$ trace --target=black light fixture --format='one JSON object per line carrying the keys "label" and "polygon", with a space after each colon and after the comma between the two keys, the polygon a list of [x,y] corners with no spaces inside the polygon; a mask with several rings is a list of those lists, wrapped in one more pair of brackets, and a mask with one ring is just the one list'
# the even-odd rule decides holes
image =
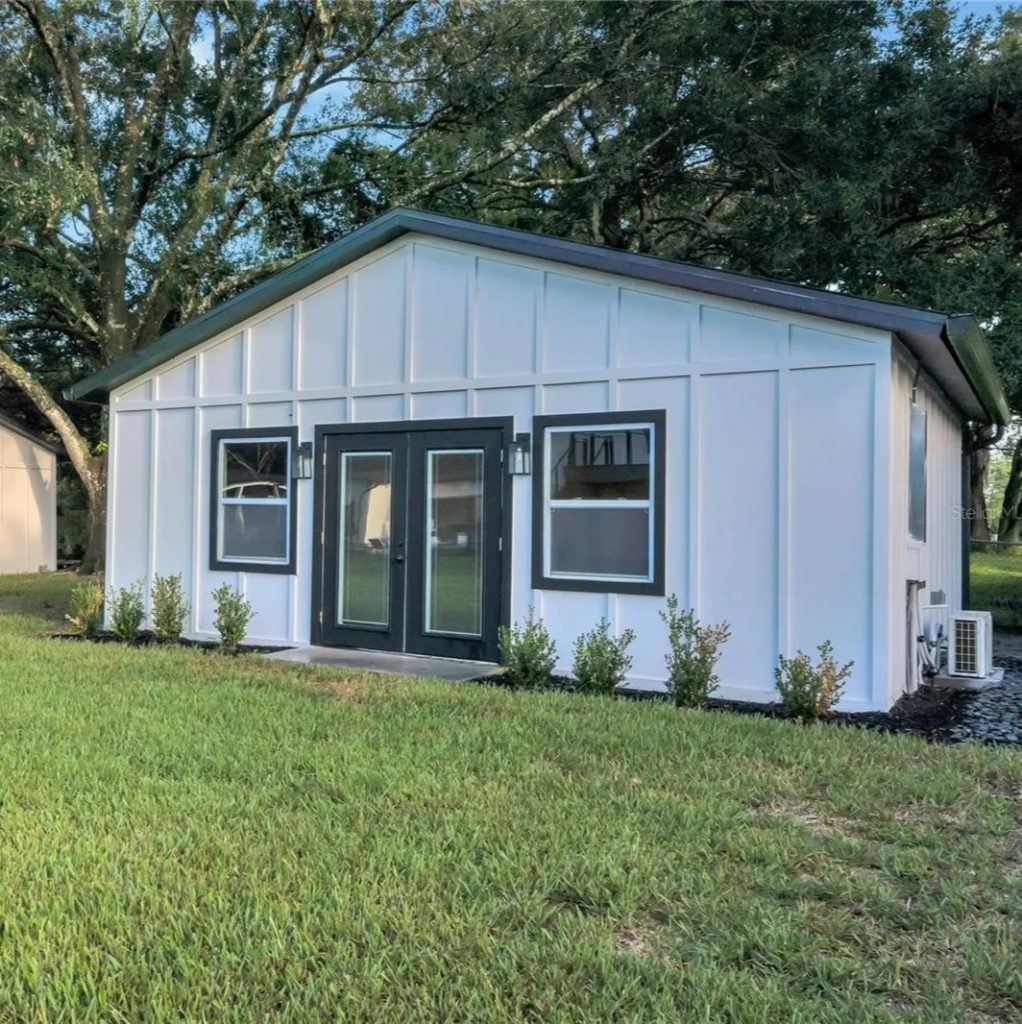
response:
{"label": "black light fixture", "polygon": [[508,444],[506,460],[509,474],[517,476],[529,475],[531,471],[531,436],[527,433],[518,433],[513,441]]}
{"label": "black light fixture", "polygon": [[303,441],[298,444],[293,461],[292,476],[296,479],[311,479],[313,475],[313,441]]}

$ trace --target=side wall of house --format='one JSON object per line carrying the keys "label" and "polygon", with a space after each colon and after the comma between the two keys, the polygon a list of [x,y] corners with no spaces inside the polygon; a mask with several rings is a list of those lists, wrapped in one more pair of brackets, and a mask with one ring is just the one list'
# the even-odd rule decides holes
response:
{"label": "side wall of house", "polygon": [[[310,637],[313,482],[298,482],[298,573],[295,577],[209,570],[209,431],[218,428],[297,425],[302,440],[312,440],[316,424],[513,415],[516,431],[530,431],[534,414],[666,409],[666,585],[705,621],[729,620],[733,633],[720,665],[724,696],[771,700],[776,655],[828,639],[858,666],[846,699],[849,707],[876,707],[886,702],[886,581],[890,338],[888,334],[460,244],[407,235],[112,395],[108,580],[114,586],[180,571],[191,598],[193,634],[212,631],[211,589],[223,581],[242,588],[256,609],[252,634],[265,641],[302,642]],[[531,478],[513,479],[512,616],[521,619],[532,605],[554,630],[563,667],[568,668],[573,638],[605,616],[616,629],[635,629],[633,681],[658,687],[664,678],[665,630],[659,618],[661,597],[531,590]]]}
{"label": "side wall of house", "polygon": [[0,573],[36,572],[42,569],[52,570],[56,568],[56,458],[53,452],[0,425]]}
{"label": "side wall of house", "polygon": [[[962,443],[963,419],[924,371],[917,376],[917,362],[900,346],[895,347],[891,394],[891,513],[889,523],[891,557],[890,702],[898,700],[909,684],[908,580],[924,580],[920,604],[927,606],[938,591],[945,595],[951,613],[961,610],[963,538],[962,505]],[[914,386],[916,403],[926,410],[926,521],[925,540],[912,540],[909,529],[909,430]]]}

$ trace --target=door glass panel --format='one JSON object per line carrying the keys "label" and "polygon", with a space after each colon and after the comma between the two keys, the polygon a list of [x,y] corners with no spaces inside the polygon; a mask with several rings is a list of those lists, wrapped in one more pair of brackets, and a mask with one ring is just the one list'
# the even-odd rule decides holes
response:
{"label": "door glass panel", "polygon": [[391,538],[392,456],[390,452],[347,452],[341,454],[340,479],[340,504],[338,625],[388,627],[390,623]]}
{"label": "door glass panel", "polygon": [[450,633],[473,636],[481,635],[483,579],[483,476],[484,454],[481,449],[427,450],[426,536],[424,630],[429,633]]}

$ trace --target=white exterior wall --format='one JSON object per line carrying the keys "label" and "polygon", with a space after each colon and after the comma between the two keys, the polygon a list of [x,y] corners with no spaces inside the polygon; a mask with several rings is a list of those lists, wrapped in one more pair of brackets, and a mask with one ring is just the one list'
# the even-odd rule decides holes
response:
{"label": "white exterior wall", "polygon": [[962,444],[963,420],[946,399],[937,385],[923,371],[916,384],[916,401],[927,413],[926,486],[926,541],[913,541],[909,534],[909,503],[908,482],[910,410],[917,363],[899,344],[894,353],[891,398],[891,510],[889,529],[891,549],[890,704],[904,693],[908,682],[907,580],[916,579],[927,581],[920,598],[926,606],[933,591],[944,591],[951,613],[961,610],[963,537]]}
{"label": "white exterior wall", "polygon": [[[840,657],[857,661],[844,703],[850,708],[887,706],[889,438],[891,342],[886,333],[409,234],[111,395],[111,462],[108,581],[116,587],[160,573],[181,572],[192,603],[191,633],[206,636],[212,629],[211,589],[223,581],[240,587],[254,604],[253,639],[271,642],[307,642],[311,620],[312,480],[298,482],[298,576],[213,572],[208,568],[209,438],[211,428],[298,425],[302,441],[312,439],[316,424],[511,415],[517,431],[531,431],[534,414],[666,409],[666,584],[705,621],[729,620],[734,633],[721,661],[722,697],[772,700],[776,655],[832,640]],[[659,619],[660,597],[531,591],[531,478],[516,477],[513,484],[512,616],[521,619],[532,604],[550,625],[566,670],[574,637],[606,615],[616,629],[635,628],[633,681],[659,687],[664,676],[665,630]]]}
{"label": "white exterior wall", "polygon": [[53,452],[0,424],[0,573],[24,573],[56,569],[56,458]]}

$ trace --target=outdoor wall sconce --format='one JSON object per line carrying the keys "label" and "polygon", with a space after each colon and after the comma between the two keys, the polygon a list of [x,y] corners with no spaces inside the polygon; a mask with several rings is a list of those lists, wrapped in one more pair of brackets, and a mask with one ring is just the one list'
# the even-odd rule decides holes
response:
{"label": "outdoor wall sconce", "polygon": [[531,438],[529,433],[520,433],[516,435],[515,440],[509,443],[507,450],[507,463],[509,475],[522,476],[531,474]]}
{"label": "outdoor wall sconce", "polygon": [[311,479],[313,475],[313,443],[309,441],[303,441],[298,444],[293,463],[292,476],[296,479]]}

